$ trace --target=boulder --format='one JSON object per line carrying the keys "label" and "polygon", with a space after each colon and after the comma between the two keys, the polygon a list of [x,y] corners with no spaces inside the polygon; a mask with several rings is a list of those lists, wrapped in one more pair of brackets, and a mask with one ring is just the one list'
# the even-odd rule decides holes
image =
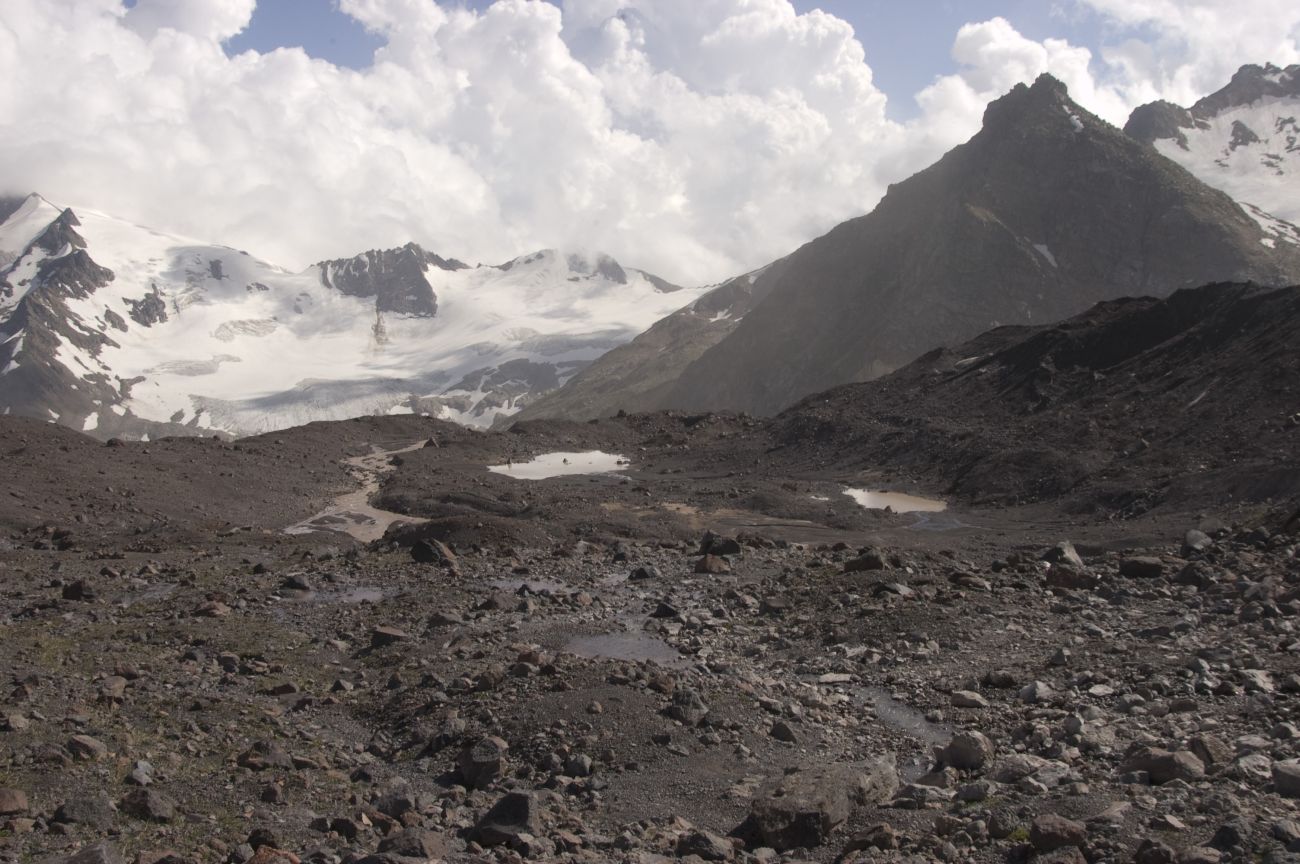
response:
{"label": "boulder", "polygon": [[477,823],[471,833],[472,839],[484,846],[495,846],[518,841],[522,835],[536,835],[541,833],[543,828],[539,804],[533,795],[521,792],[510,792],[498,800]]}
{"label": "boulder", "polygon": [[1120,574],[1125,577],[1139,579],[1153,579],[1158,578],[1164,573],[1164,564],[1159,558],[1148,556],[1139,556],[1123,559],[1120,564]]}
{"label": "boulder", "polygon": [[288,770],[293,768],[292,757],[278,742],[263,740],[254,743],[250,748],[238,757],[238,765],[256,771],[275,769]]}
{"label": "boulder", "polygon": [[1152,747],[1142,747],[1127,757],[1122,766],[1122,772],[1147,772],[1153,785],[1161,785],[1176,779],[1188,782],[1194,782],[1205,777],[1205,765],[1192,751],[1180,751],[1174,752]]}
{"label": "boulder", "polygon": [[113,825],[115,818],[114,805],[106,793],[100,792],[95,794],[73,797],[60,804],[54,815],[54,822],[83,825],[99,830],[106,830]]}
{"label": "boulder", "polygon": [[1276,792],[1280,795],[1291,798],[1300,798],[1300,759],[1290,759],[1276,762],[1272,766],[1272,778]]}
{"label": "boulder", "polygon": [[740,554],[742,550],[740,543],[735,539],[716,534],[711,531],[707,531],[702,538],[698,554],[719,556],[734,555]]}
{"label": "boulder", "polygon": [[457,763],[458,772],[467,787],[474,789],[485,789],[501,778],[505,771],[507,754],[509,747],[507,742],[497,736],[488,736],[463,749],[459,755]]}
{"label": "boulder", "polygon": [[1086,842],[1087,828],[1084,823],[1072,820],[1056,814],[1047,813],[1039,816],[1031,823],[1029,836],[1030,842],[1038,853],[1045,853],[1068,847],[1080,847]]}
{"label": "boulder", "polygon": [[441,859],[447,855],[449,846],[446,836],[420,828],[409,828],[388,837],[380,842],[378,849],[379,853],[386,853],[405,858],[426,859]]}
{"label": "boulder", "polygon": [[844,573],[878,571],[887,569],[887,563],[884,557],[878,550],[868,549],[862,551],[857,557],[846,562],[843,567]]}
{"label": "boulder", "polygon": [[107,842],[102,842],[84,848],[77,852],[68,856],[52,859],[48,864],[124,864],[123,858],[114,845]]}
{"label": "boulder", "polygon": [[668,717],[677,720],[690,727],[698,726],[708,714],[710,709],[697,691],[689,688],[681,688],[674,691],[671,703],[665,712]]}
{"label": "boulder", "polygon": [[12,816],[26,813],[29,808],[28,797],[23,790],[11,788],[0,788],[0,816]]}
{"label": "boulder", "polygon": [[716,575],[729,573],[731,569],[729,564],[725,558],[715,555],[709,554],[702,557],[697,560],[693,571],[698,574],[711,574]]}
{"label": "boulder", "polygon": [[824,845],[837,828],[847,820],[854,806],[881,802],[890,798],[899,786],[894,754],[887,753],[867,763],[823,765],[787,774],[761,788],[752,803],[749,818],[736,832],[743,837],[756,839],[758,845],[766,845],[780,851],[801,847],[810,848]]}
{"label": "boulder", "polygon": [[140,788],[129,793],[120,801],[119,810],[140,820],[162,823],[170,822],[175,818],[177,810],[175,802],[160,793],[148,789]]}
{"label": "boulder", "polygon": [[1061,564],[1081,571],[1086,567],[1083,561],[1070,541],[1064,540],[1041,555],[1042,560],[1055,564]]}
{"label": "boulder", "polygon": [[940,754],[940,760],[943,764],[962,770],[972,770],[981,768],[991,760],[995,751],[992,741],[985,735],[977,731],[958,732],[943,749]]}
{"label": "boulder", "polygon": [[99,761],[108,754],[108,747],[102,742],[88,735],[75,735],[68,741],[67,748],[75,758],[87,761]]}
{"label": "boulder", "polygon": [[371,631],[371,648],[379,648],[407,641],[411,638],[409,634],[398,628],[390,626],[378,626]]}

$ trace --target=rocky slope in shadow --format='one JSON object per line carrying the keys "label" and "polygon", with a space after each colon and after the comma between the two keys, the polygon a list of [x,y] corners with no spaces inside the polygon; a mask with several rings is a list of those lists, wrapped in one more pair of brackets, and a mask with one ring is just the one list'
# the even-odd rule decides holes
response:
{"label": "rocky slope in shadow", "polygon": [[935,350],[888,377],[811,396],[771,421],[772,460],[788,472],[879,465],[969,504],[1000,505],[1052,500],[1070,511],[1107,518],[1134,516],[1160,504],[1189,508],[1214,502],[1286,500],[1300,493],[1300,287],[1272,289],[1246,284],[1220,284],[1179,291],[1165,300],[1147,298],[1110,301],[1055,326],[998,328],[956,348]]}
{"label": "rocky slope in shadow", "polygon": [[[937,345],[957,343],[998,325],[1045,323],[1075,314],[1102,300],[1126,296],[1164,296],[1177,289],[1222,280],[1253,280],[1270,285],[1300,281],[1300,249],[1283,223],[1257,221],[1223,193],[1071,102],[1063,84],[1044,75],[1031,88],[1021,85],[989,106],[982,131],[931,167],[894,186],[872,213],[845,223],[782,260],[757,280],[764,296],[743,318],[696,359],[681,363],[654,356],[658,368],[681,368],[671,386],[658,381],[650,398],[632,397],[636,407],[775,412],[812,392],[890,372]],[[629,351],[605,364],[604,375],[589,374],[535,407],[531,416],[588,416],[619,401],[606,395],[618,384],[632,388],[646,370]],[[645,335],[642,347],[672,349],[662,338]]]}

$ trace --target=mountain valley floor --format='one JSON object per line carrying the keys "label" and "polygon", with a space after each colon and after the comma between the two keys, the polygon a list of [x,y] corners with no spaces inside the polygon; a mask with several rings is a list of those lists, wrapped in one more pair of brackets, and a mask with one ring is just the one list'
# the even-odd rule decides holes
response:
{"label": "mountain valley floor", "polygon": [[[999,328],[956,348],[933,351],[888,377],[814,395],[774,417],[658,412],[584,422],[529,421],[489,434],[414,415],[317,423],[255,438],[101,442],[47,422],[0,415],[5,487],[0,497],[0,666],[9,670],[0,722],[0,860],[101,864],[479,861],[1087,861],[1190,862],[1299,860],[1300,839],[1300,289],[1217,284],[1159,300],[1114,300],[1055,326]],[[615,471],[527,480],[488,470],[545,455],[599,451],[622,458]],[[866,511],[844,493],[850,489],[904,492],[947,500],[944,512]]]}
{"label": "mountain valley floor", "polygon": [[[1083,510],[1078,497],[1028,499],[1014,482],[1000,501],[957,495],[943,514],[895,514],[861,510],[841,491],[850,485],[944,494],[931,475],[864,473],[855,453],[792,454],[782,439],[803,407],[772,421],[729,415],[640,415],[581,424],[538,422],[490,436],[415,416],[318,424],[233,443],[200,438],[105,444],[35,421],[0,417],[5,466],[1,664],[12,671],[4,699],[0,856],[19,861],[505,861],[1028,860],[1286,860],[1300,844],[1300,719],[1300,571],[1297,499],[1242,496],[1208,482],[1179,498],[1154,459],[1129,475],[1128,511],[1115,511],[1109,485]],[[360,484],[343,459],[425,443],[390,459],[374,505],[425,519],[364,546],[342,533],[283,534]],[[525,481],[487,472],[486,465],[591,448],[627,456],[625,471]],[[1279,432],[1290,453],[1300,432]]]}

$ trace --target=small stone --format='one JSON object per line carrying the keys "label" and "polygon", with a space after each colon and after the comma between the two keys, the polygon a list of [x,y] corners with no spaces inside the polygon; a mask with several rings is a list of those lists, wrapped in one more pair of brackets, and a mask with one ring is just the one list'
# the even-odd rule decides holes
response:
{"label": "small stone", "polygon": [[80,579],[63,586],[61,593],[62,599],[83,602],[90,602],[97,599],[97,594],[88,581],[84,579]]}
{"label": "small stone", "polygon": [[69,856],[53,859],[52,864],[123,864],[123,859],[115,846],[107,842],[101,842],[85,848]]}
{"label": "small stone", "polygon": [[403,630],[390,626],[378,626],[372,630],[370,642],[372,648],[379,648],[411,640],[410,635]]}
{"label": "small stone", "polygon": [[536,835],[541,833],[543,828],[537,802],[531,794],[520,792],[510,792],[498,800],[477,823],[472,833],[473,839],[485,846],[503,845],[519,839],[521,835]]}
{"label": "small stone", "polygon": [[569,757],[565,764],[565,772],[568,776],[580,778],[591,776],[594,769],[594,763],[591,757],[585,754],[576,754]]}
{"label": "small stone", "polygon": [[1137,579],[1157,579],[1164,573],[1164,564],[1159,558],[1148,556],[1139,556],[1123,559],[1120,564],[1120,574],[1125,577]]}
{"label": "small stone", "polygon": [[437,540],[421,540],[412,545],[410,552],[412,559],[418,563],[435,564],[454,572],[459,570],[458,558],[447,545]]}
{"label": "small stone", "polygon": [[1030,827],[1030,842],[1040,854],[1071,846],[1078,847],[1085,843],[1087,835],[1087,828],[1085,824],[1054,814],[1042,814],[1034,819]]}
{"label": "small stone", "polygon": [[98,830],[104,830],[112,826],[115,818],[115,811],[112,802],[104,792],[71,798],[62,803],[54,814],[54,822],[85,825]]}
{"label": "small stone", "polygon": [[406,858],[439,860],[447,856],[449,845],[447,838],[432,831],[418,828],[408,828],[385,838],[379,844],[378,851]]}
{"label": "small stone", "polygon": [[691,727],[697,726],[708,714],[710,709],[699,694],[695,690],[688,688],[682,688],[674,691],[671,703],[666,712],[669,717]]}
{"label": "small stone", "polygon": [[1176,780],[1187,782],[1195,782],[1205,776],[1205,764],[1190,751],[1182,751],[1172,752],[1157,748],[1144,747],[1129,756],[1124,762],[1121,770],[1125,772],[1145,772],[1153,785],[1159,785]]}
{"label": "small stone", "polygon": [[1149,837],[1141,843],[1133,859],[1136,864],[1175,864],[1177,857],[1173,848],[1162,842]]}
{"label": "small stone", "polygon": [[1185,534],[1183,544],[1182,552],[1184,556],[1197,552],[1202,552],[1214,545],[1213,539],[1207,534],[1197,529],[1190,529]]}
{"label": "small stone", "polygon": [[30,807],[27,796],[23,790],[12,788],[0,788],[0,816],[12,816],[26,813]]}
{"label": "small stone", "polygon": [[194,609],[193,613],[194,617],[208,617],[212,618],[225,617],[232,613],[232,609],[226,604],[217,600],[210,600],[202,603]]}
{"label": "small stone", "polygon": [[988,701],[983,696],[976,692],[972,691],[959,690],[952,693],[951,698],[952,706],[960,708],[987,708],[989,705]]}
{"label": "small stone", "polygon": [[1057,564],[1063,564],[1081,570],[1086,566],[1070,541],[1065,539],[1042,555],[1042,560]]}
{"label": "small stone", "polygon": [[68,741],[67,748],[75,758],[86,761],[99,761],[108,754],[108,747],[102,742],[92,737],[85,735],[75,735]]}
{"label": "small stone", "polygon": [[692,830],[681,836],[676,843],[675,850],[676,857],[683,858],[693,855],[706,861],[728,861],[734,856],[735,848],[730,840],[714,833],[702,830]]}
{"label": "small stone", "polygon": [[731,571],[730,565],[725,558],[715,555],[705,555],[696,561],[694,572],[698,574],[712,574],[716,575],[728,573]]}
{"label": "small stone", "polygon": [[963,771],[982,768],[994,755],[994,745],[988,737],[976,730],[957,733],[944,748],[940,755],[940,762]]}
{"label": "small stone", "polygon": [[457,764],[459,774],[468,787],[474,789],[484,789],[489,787],[504,775],[509,744],[504,740],[494,735],[483,738],[461,751]]}
{"label": "small stone", "polygon": [[163,823],[172,821],[176,815],[176,805],[172,800],[157,792],[146,789],[139,789],[130,793],[121,800],[120,807],[121,811],[141,820]]}
{"label": "small stone", "polygon": [[1049,702],[1054,698],[1055,692],[1049,685],[1042,681],[1034,681],[1022,688],[1018,694],[1020,700],[1028,704],[1035,704]]}
{"label": "small stone", "polygon": [[779,741],[789,743],[797,743],[797,737],[793,729],[788,723],[778,720],[771,727],[769,731],[770,736]]}
{"label": "small stone", "polygon": [[255,771],[274,769],[289,770],[293,768],[293,760],[286,750],[276,742],[265,740],[254,743],[250,748],[238,757],[238,764]]}
{"label": "small stone", "polygon": [[1274,692],[1275,686],[1270,675],[1267,671],[1255,669],[1247,669],[1240,672],[1245,692],[1268,693]]}
{"label": "small stone", "polygon": [[859,556],[846,562],[843,567],[844,573],[880,571],[887,568],[887,564],[882,554],[876,550],[864,550]]}
{"label": "small stone", "polygon": [[137,760],[132,769],[125,780],[127,784],[143,787],[147,787],[153,783],[153,776],[154,768],[152,764],[145,760]]}
{"label": "small stone", "polygon": [[1291,798],[1300,798],[1300,759],[1290,759],[1272,763],[1272,777],[1275,789],[1278,794]]}
{"label": "small stone", "polygon": [[698,551],[699,555],[712,555],[716,556],[737,555],[742,551],[740,543],[735,539],[716,534],[708,530],[703,537]]}

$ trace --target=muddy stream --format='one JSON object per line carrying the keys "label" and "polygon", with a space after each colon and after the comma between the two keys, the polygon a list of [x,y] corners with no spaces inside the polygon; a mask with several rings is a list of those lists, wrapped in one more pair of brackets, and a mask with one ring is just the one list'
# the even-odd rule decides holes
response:
{"label": "muddy stream", "polygon": [[346,534],[365,544],[381,539],[390,526],[398,523],[417,524],[428,521],[421,518],[379,509],[369,503],[371,496],[378,492],[381,476],[394,469],[389,461],[391,457],[420,449],[426,443],[422,440],[407,447],[390,450],[376,449],[370,454],[344,460],[349,472],[362,484],[360,489],[336,497],[334,503],[319,513],[285,529],[287,534],[304,534],[319,531],[326,531]]}

